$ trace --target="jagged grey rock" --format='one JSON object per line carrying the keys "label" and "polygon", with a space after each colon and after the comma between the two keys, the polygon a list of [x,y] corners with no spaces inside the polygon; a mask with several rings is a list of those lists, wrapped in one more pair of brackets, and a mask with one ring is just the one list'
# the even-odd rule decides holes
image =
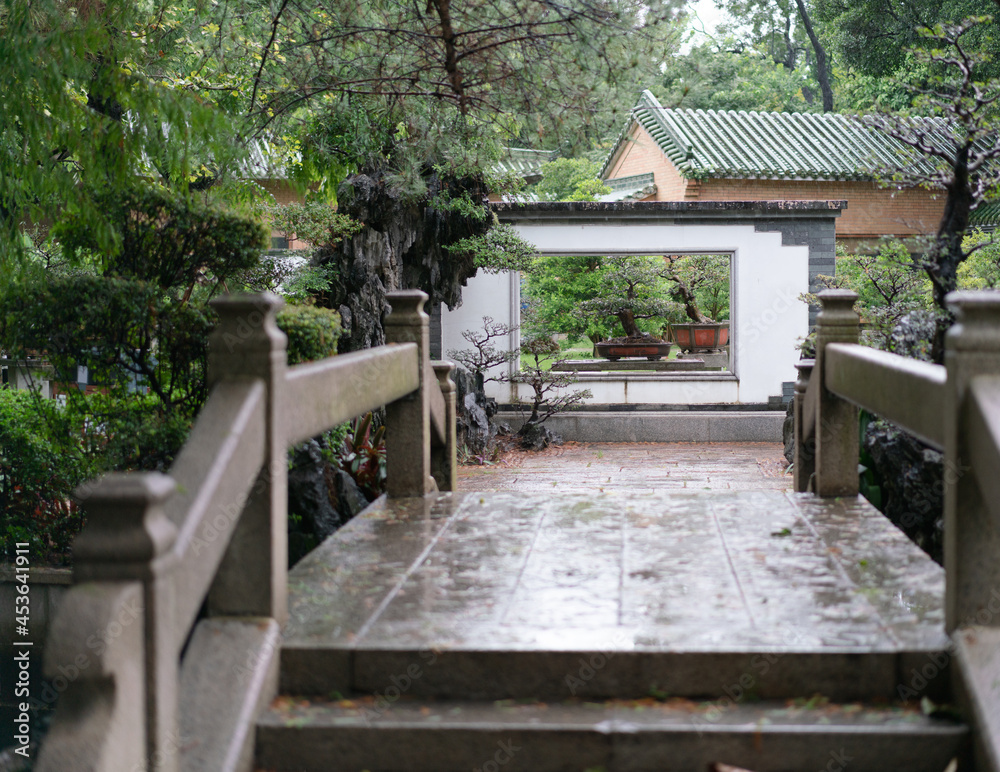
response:
{"label": "jagged grey rock", "polygon": [[337,500],[337,508],[340,515],[340,521],[341,525],[345,524],[363,510],[370,503],[358,487],[353,478],[343,469],[335,469],[333,477]]}
{"label": "jagged grey rock", "polygon": [[893,352],[902,356],[928,361],[932,361],[932,345],[937,329],[935,312],[926,310],[917,310],[905,314],[895,326],[890,334],[890,347]]}
{"label": "jagged grey rock", "polygon": [[790,401],[787,405],[786,410],[786,414],[782,424],[783,453],[786,460],[789,464],[794,463],[795,449],[794,420],[794,401]]}
{"label": "jagged grey rock", "polygon": [[[407,199],[383,171],[350,176],[338,189],[338,210],[365,224],[363,231],[331,248],[319,251],[314,258],[315,264],[335,266],[336,274],[326,294],[324,305],[340,310],[344,326],[339,348],[341,352],[355,351],[383,344],[385,339],[381,321],[387,311],[386,292],[404,288],[418,288],[428,293],[433,302],[442,302],[454,309],[461,304],[462,287],[478,271],[473,258],[450,253],[446,246],[459,239],[484,233],[493,221],[487,216],[481,220],[432,208],[425,203],[449,185],[433,174],[424,179],[428,191],[425,198],[415,202]],[[476,190],[473,182],[472,200],[482,200],[486,212],[487,190]]]}
{"label": "jagged grey rock", "polygon": [[885,421],[872,421],[868,426],[864,438],[864,447],[871,457],[882,488],[884,514],[937,562],[943,563],[943,510],[944,504],[943,455]]}
{"label": "jagged grey rock", "polygon": [[551,430],[543,424],[531,423],[527,423],[522,426],[517,435],[519,444],[522,449],[540,451],[551,445],[561,445],[563,441],[562,437]]}
{"label": "jagged grey rock", "polygon": [[325,471],[327,462],[323,459],[319,443],[315,440],[310,440],[294,450],[292,456],[292,466],[288,473],[288,491],[289,511],[299,515],[320,542],[338,529],[342,523],[341,515],[331,498]]}

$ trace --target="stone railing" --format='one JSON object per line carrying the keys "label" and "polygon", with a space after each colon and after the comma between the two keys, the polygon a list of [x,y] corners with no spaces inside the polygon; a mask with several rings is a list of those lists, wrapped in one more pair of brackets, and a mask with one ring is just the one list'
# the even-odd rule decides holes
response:
{"label": "stone railing", "polygon": [[286,618],[287,572],[286,479],[288,446],[385,404],[388,495],[395,497],[421,496],[433,491],[455,489],[455,402],[450,363],[429,363],[429,317],[423,312],[424,292],[389,293],[392,311],[385,320],[387,346],[287,368],[284,337],[274,319],[282,301],[271,295],[224,298],[212,303],[221,320],[209,340],[209,398],[169,473],[112,474],[77,491],[88,523],[74,544],[74,584],[61,603],[46,643],[45,672],[63,689],[36,768],[53,772],[67,770],[177,772],[182,769],[223,771],[252,769],[253,724],[257,711],[276,694],[280,627]]}
{"label": "stone railing", "polygon": [[830,289],[819,294],[823,307],[817,319],[816,359],[801,362],[795,398],[795,490],[827,497],[858,495],[859,407],[884,417],[944,453],[944,546],[946,631],[952,636],[958,668],[952,668],[957,697],[974,729],[976,769],[1000,770],[1000,601],[1000,292],[955,292],[946,298],[957,319],[946,337],[945,366],[929,364],[858,345],[858,317],[853,308],[855,293]]}

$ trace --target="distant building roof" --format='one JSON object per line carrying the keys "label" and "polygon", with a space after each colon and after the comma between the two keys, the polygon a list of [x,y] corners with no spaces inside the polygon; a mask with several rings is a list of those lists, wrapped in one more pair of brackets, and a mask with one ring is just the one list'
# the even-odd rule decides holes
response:
{"label": "distant building roof", "polygon": [[524,148],[508,147],[504,156],[497,165],[497,170],[518,173],[529,185],[541,179],[541,165],[552,160],[555,154],[551,151],[534,150]]}
{"label": "distant building roof", "polygon": [[981,204],[973,211],[970,217],[970,226],[980,228],[986,230],[995,230],[1000,224],[1000,200]]}
{"label": "distant building roof", "polygon": [[605,185],[611,188],[611,192],[597,197],[598,201],[607,202],[637,200],[641,200],[655,194],[657,189],[654,180],[653,172],[618,178],[603,181]]}
{"label": "distant building roof", "polygon": [[[601,178],[607,174],[635,124],[640,124],[685,178],[755,178],[759,179],[840,180],[872,179],[874,170],[899,165],[901,157],[914,156],[913,151],[894,139],[864,126],[849,116],[831,113],[824,114],[670,109],[664,108],[648,89],[642,94],[627,124],[601,170]],[[927,163],[918,157],[912,163]]]}

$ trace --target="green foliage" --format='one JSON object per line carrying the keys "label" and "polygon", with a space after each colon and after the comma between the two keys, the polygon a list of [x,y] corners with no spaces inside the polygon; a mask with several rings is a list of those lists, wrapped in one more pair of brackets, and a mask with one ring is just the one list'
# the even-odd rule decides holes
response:
{"label": "green foliage", "polygon": [[86,481],[111,470],[166,470],[189,432],[189,421],[181,415],[161,413],[157,399],[137,394],[112,396],[103,394],[74,395],[63,408],[33,392],[0,390],[0,552],[9,560],[14,541],[30,542],[34,559],[59,566],[68,562],[70,544],[84,524],[73,490]]}
{"label": "green foliage", "polygon": [[[911,60],[909,52],[916,47],[924,47],[927,42],[920,37],[919,29],[943,22],[956,22],[963,18],[995,13],[997,5],[989,0],[855,0],[848,2],[837,0],[821,0],[816,5],[817,15],[830,31],[834,48],[841,63],[862,74],[886,79],[896,76],[907,77]],[[996,35],[995,24],[976,33],[975,46],[977,50],[990,50]]]}
{"label": "green foliage", "polygon": [[25,253],[18,232],[23,220],[55,222],[64,211],[89,226],[101,252],[115,248],[109,213],[93,195],[103,190],[129,187],[139,175],[161,179],[180,190],[196,187],[203,176],[233,169],[245,150],[241,143],[231,141],[235,132],[224,112],[215,109],[211,95],[219,93],[216,83],[198,95],[190,81],[174,80],[174,74],[190,65],[203,66],[186,59],[189,25],[196,23],[194,6],[160,0],[141,4],[125,0],[68,5],[60,0],[0,1],[0,178],[4,181],[0,195],[0,266],[9,271]]}
{"label": "green foliage", "polygon": [[994,233],[986,233],[976,230],[966,236],[963,242],[963,248],[970,256],[960,265],[958,275],[959,287],[963,289],[1000,289],[1000,242]]}
{"label": "green foliage", "polygon": [[314,198],[301,203],[275,204],[267,209],[267,218],[272,229],[283,234],[285,238],[303,241],[313,247],[332,246],[342,240],[359,232],[364,226],[346,215],[337,213],[334,207],[328,203]]}
{"label": "green foliage", "polygon": [[657,329],[662,330],[667,321],[680,321],[680,305],[667,298],[671,288],[663,258],[653,257],[614,256],[605,258],[603,281],[596,296],[581,302],[577,307],[582,314],[603,319],[616,318],[621,325],[626,337],[637,337],[641,332],[636,320],[656,320]]}
{"label": "green foliage", "polygon": [[[192,287],[206,272],[222,282],[235,273],[256,265],[269,240],[265,231],[257,222],[200,203],[162,187],[150,185],[97,191],[92,194],[93,200],[101,207],[109,221],[106,228],[100,230],[88,219],[70,211],[53,231],[69,254],[93,254],[105,274],[156,283],[163,290]],[[115,245],[111,251],[100,252],[101,244],[110,241]]]}
{"label": "green foliage", "polygon": [[685,310],[689,318],[697,322],[719,322],[729,316],[730,270],[730,258],[725,255],[691,255],[689,256],[666,256],[667,276],[674,284],[670,292],[671,299],[685,306]]}
{"label": "green foliage", "polygon": [[472,256],[476,266],[489,273],[499,273],[508,271],[531,272],[536,252],[534,245],[524,240],[510,224],[502,224],[496,223],[483,235],[466,237],[444,247],[456,256]]}
{"label": "green foliage", "polygon": [[601,164],[581,158],[560,158],[541,165],[542,180],[537,185],[536,191],[541,201],[595,201],[599,195],[610,193],[612,189],[602,183],[599,177]]}
{"label": "green foliage", "polygon": [[33,350],[44,352],[60,374],[74,374],[78,365],[89,367],[111,391],[122,392],[137,379],[159,398],[165,411],[178,410],[194,416],[206,397],[204,377],[208,334],[214,322],[214,314],[205,307],[178,303],[165,296],[159,287],[148,282],[83,274],[24,282],[6,294],[0,315],[0,346],[17,356]]}
{"label": "green foliage", "polygon": [[288,337],[287,357],[290,365],[327,358],[336,355],[338,341],[342,332],[340,316],[336,311],[305,305],[292,305],[284,307],[277,315],[278,326]]}
{"label": "green foliage", "polygon": [[28,542],[34,559],[48,562],[51,553],[66,554],[70,541],[82,525],[77,506],[71,500],[72,491],[93,472],[94,466],[74,440],[82,427],[57,410],[54,402],[45,401],[28,391],[0,390],[0,510],[0,549],[4,560],[13,561],[15,542]]}
{"label": "green foliage", "polygon": [[302,258],[288,252],[281,254],[268,254],[262,255],[258,264],[252,268],[237,274],[228,284],[233,291],[251,294],[270,292],[280,295],[293,304],[307,303],[316,295],[327,290],[337,275],[336,267],[331,264],[311,265]]}
{"label": "green foliage", "polygon": [[838,247],[836,277],[819,277],[827,286],[850,289],[858,294],[857,308],[864,324],[862,341],[877,348],[892,350],[891,333],[902,317],[914,311],[931,308],[930,287],[919,262],[909,252],[904,244],[898,241],[890,241],[883,244],[877,254],[848,254],[843,247]]}
{"label": "green foliage", "polygon": [[752,47],[734,51],[727,43],[708,43],[692,48],[688,54],[676,58],[665,71],[659,84],[652,84],[651,89],[664,106],[692,109],[807,112],[821,110],[822,104],[813,99],[811,89],[815,90],[815,82],[808,70],[798,69],[790,70],[783,64],[774,62],[765,52]]}
{"label": "green foliage", "polygon": [[613,324],[603,317],[585,315],[578,312],[579,304],[600,294],[605,281],[605,258],[593,256],[538,256],[532,272],[523,277],[522,296],[528,307],[528,314],[522,313],[522,325],[531,336],[562,333],[575,338],[586,336],[595,342],[613,335]]}

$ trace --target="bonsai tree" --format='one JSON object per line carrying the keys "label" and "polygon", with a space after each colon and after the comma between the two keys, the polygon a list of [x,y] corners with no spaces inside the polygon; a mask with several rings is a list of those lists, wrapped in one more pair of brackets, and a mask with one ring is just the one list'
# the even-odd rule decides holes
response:
{"label": "bonsai tree", "polygon": [[671,299],[681,305],[688,319],[695,323],[706,324],[715,324],[722,314],[728,314],[729,300],[729,258],[721,255],[694,255],[688,256],[664,255],[665,275],[673,285],[669,292]]}
{"label": "bonsai tree", "polygon": [[522,369],[510,378],[513,382],[529,386],[532,391],[529,400],[518,400],[530,403],[530,415],[518,431],[518,439],[522,448],[540,450],[552,443],[560,444],[562,439],[541,425],[551,416],[592,396],[592,392],[586,389],[567,392],[563,390],[575,382],[574,373],[552,371],[551,367],[563,360],[559,343],[546,336],[540,336],[526,341],[522,344],[520,351],[528,354],[529,363],[522,362]]}
{"label": "bonsai tree", "polygon": [[[606,258],[605,264],[607,268],[598,296],[581,302],[578,307],[582,314],[603,317],[613,317],[620,323],[626,340],[648,338],[649,332],[644,333],[640,326],[640,320],[662,320],[675,319],[680,315],[681,305],[669,299],[670,280],[668,271],[663,259],[652,257],[615,256]],[[655,329],[662,329],[662,322]]]}

